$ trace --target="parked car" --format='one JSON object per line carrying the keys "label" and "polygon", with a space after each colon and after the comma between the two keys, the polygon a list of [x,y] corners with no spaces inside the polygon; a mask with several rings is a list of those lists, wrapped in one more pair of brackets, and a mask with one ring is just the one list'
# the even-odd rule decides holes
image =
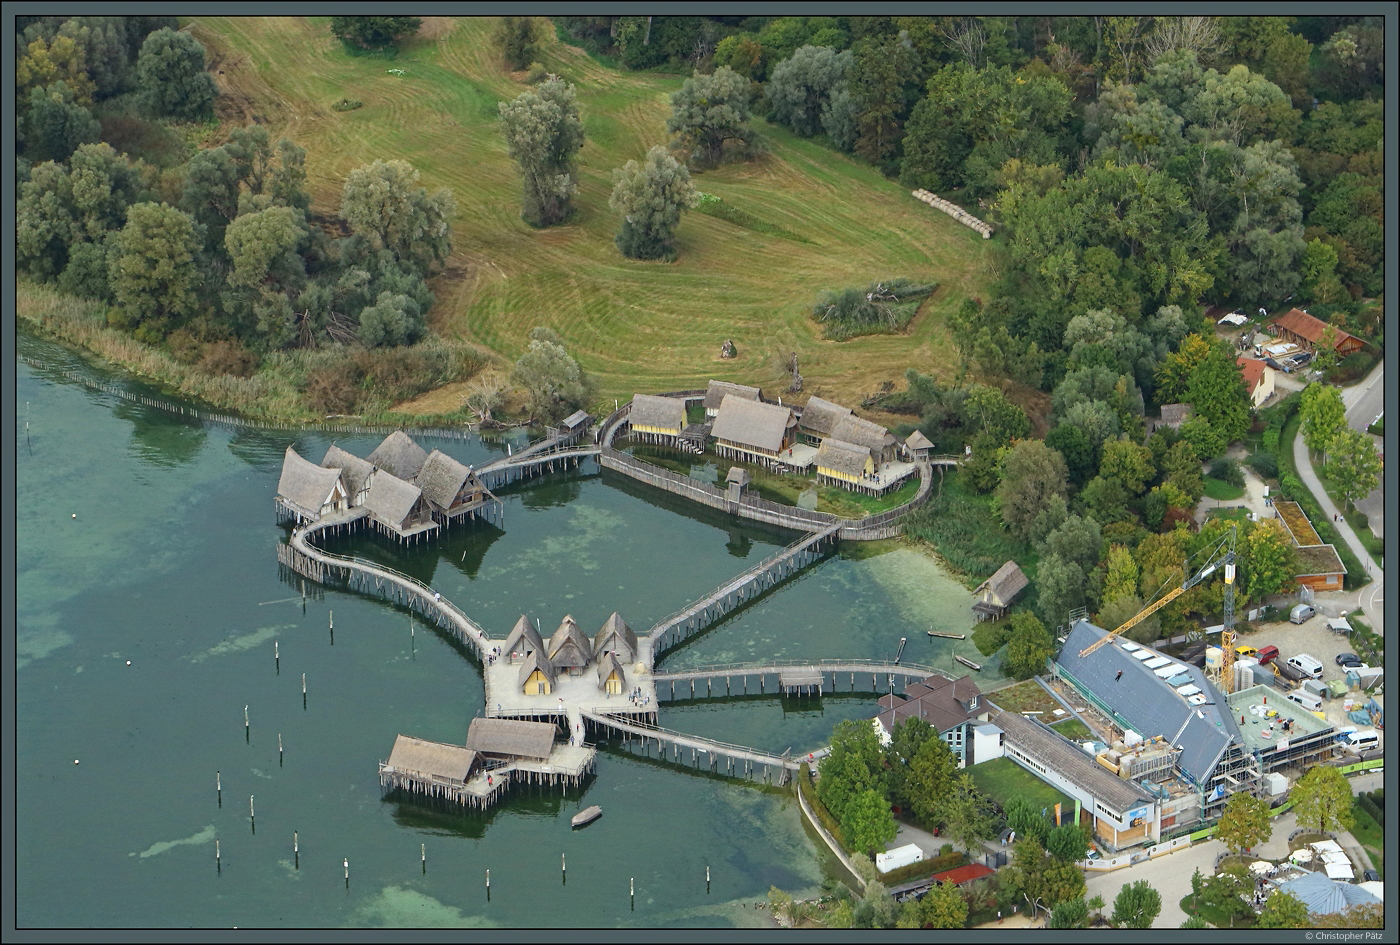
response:
{"label": "parked car", "polygon": [[1363,661],[1355,653],[1340,653],[1335,658],[1336,665],[1346,667],[1362,665]]}
{"label": "parked car", "polygon": [[1291,609],[1289,618],[1291,623],[1298,624],[1302,624],[1316,615],[1316,610],[1311,604],[1301,603],[1296,605]]}
{"label": "parked car", "polygon": [[1279,651],[1277,647],[1272,645],[1266,645],[1258,649],[1257,654],[1257,659],[1261,665],[1266,665],[1278,657]]}
{"label": "parked car", "polygon": [[1363,881],[1372,882],[1380,882],[1380,877],[1378,871],[1371,869],[1367,869],[1363,871]]}

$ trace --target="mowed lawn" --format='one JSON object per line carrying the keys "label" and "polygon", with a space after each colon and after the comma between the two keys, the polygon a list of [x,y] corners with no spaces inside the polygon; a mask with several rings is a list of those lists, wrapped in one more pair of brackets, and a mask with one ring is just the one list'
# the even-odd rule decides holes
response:
{"label": "mowed lawn", "polygon": [[[209,17],[189,20],[190,31],[205,44],[222,93],[219,116],[229,125],[259,121],[307,149],[308,181],[317,214],[334,216],[347,173],[376,159],[404,158],[418,168],[428,189],[447,187],[455,194],[454,255],[434,284],[437,300],[429,319],[440,333],[479,345],[508,365],[526,348],[531,328],[545,324],[559,333],[609,401],[632,393],[701,386],[712,376],[786,390],[786,361],[797,352],[806,390],[851,404],[912,368],[947,376],[955,357],[942,317],[968,297],[985,296],[987,242],[862,164],[761,121],[754,123],[771,144],[771,154],[695,176],[697,188],[813,241],[809,244],[763,234],[694,211],[685,216],[678,232],[679,258],[672,263],[626,261],[612,243],[620,220],[608,206],[613,169],[668,141],[669,96],[683,81],[677,76],[614,72],[550,37],[542,64],[576,85],[587,138],[581,153],[577,216],[570,224],[537,232],[519,218],[519,180],[499,131],[496,106],[528,88],[501,65],[491,41],[494,18],[429,18],[396,59],[348,55],[328,31],[328,18]],[[808,313],[818,291],[899,275],[940,285],[904,335],[873,336],[840,343],[824,341]],[[731,362],[717,357],[724,339],[733,339],[740,355]],[[358,99],[364,107],[339,113],[330,106],[342,98]]]}
{"label": "mowed lawn", "polygon": [[1004,809],[1013,796],[1025,797],[1034,807],[1046,809],[1053,825],[1054,806],[1057,802],[1062,804],[1062,823],[1073,823],[1074,801],[1050,785],[1036,777],[1009,758],[1004,756],[974,765],[969,770],[978,789],[999,803]]}

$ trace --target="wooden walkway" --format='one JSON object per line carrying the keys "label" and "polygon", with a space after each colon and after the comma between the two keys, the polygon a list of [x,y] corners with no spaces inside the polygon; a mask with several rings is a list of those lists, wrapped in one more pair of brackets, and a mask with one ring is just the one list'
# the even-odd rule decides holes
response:
{"label": "wooden walkway", "polygon": [[653,659],[709,626],[744,603],[755,598],[835,548],[838,542],[835,534],[843,527],[838,523],[804,537],[717,588],[705,597],[661,621],[650,630]]}
{"label": "wooden walkway", "polygon": [[605,709],[583,711],[583,717],[593,730],[600,733],[606,732],[623,736],[623,747],[649,754],[651,743],[655,743],[660,759],[733,776],[753,777],[759,768],[763,769],[764,778],[771,781],[773,772],[779,773],[779,786],[786,783],[792,772],[800,770],[800,761],[793,760],[788,753],[777,755],[701,737],[673,731],[607,714]]}
{"label": "wooden walkway", "polygon": [[[755,664],[725,664],[691,670],[653,673],[651,680],[656,689],[658,700],[674,701],[678,699],[721,698],[734,695],[733,684],[737,681],[741,687],[739,695],[781,693],[783,679],[820,678],[822,692],[894,692],[896,678],[903,682],[920,681],[931,676],[948,676],[944,671],[914,664],[885,662],[872,660],[842,660],[834,659],[810,663],[771,662]],[[843,691],[838,688],[841,676],[849,676],[849,688]],[[749,681],[757,678],[757,689],[751,692],[748,688]],[[766,688],[768,677],[777,680],[772,689]],[[867,673],[870,679],[869,689],[863,685]],[[683,684],[677,695],[677,683]]]}
{"label": "wooden walkway", "polygon": [[480,659],[492,648],[492,641],[488,634],[459,608],[424,584],[395,570],[359,557],[330,554],[314,547],[308,539],[320,532],[344,524],[339,516],[330,516],[293,531],[290,544],[277,546],[279,561],[297,573],[319,583],[326,583],[332,579],[342,581],[352,589],[400,603],[451,632]]}
{"label": "wooden walkway", "polygon": [[488,489],[494,490],[526,478],[578,467],[584,459],[598,457],[600,447],[591,445],[582,447],[566,446],[529,452],[523,451],[511,457],[499,459],[476,470],[477,476]]}

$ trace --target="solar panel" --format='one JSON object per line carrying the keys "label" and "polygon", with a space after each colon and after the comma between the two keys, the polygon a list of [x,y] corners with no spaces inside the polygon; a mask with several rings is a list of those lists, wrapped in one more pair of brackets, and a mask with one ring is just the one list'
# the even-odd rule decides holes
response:
{"label": "solar panel", "polygon": [[1170,663],[1170,658],[1163,656],[1157,656],[1143,663],[1147,668],[1155,670]]}
{"label": "solar panel", "polygon": [[1133,657],[1141,661],[1145,661],[1153,658],[1154,656],[1153,652],[1149,650],[1143,649],[1132,654]]}
{"label": "solar panel", "polygon": [[1128,641],[1123,641],[1121,644],[1122,649],[1128,652],[1133,652],[1138,650],[1141,648],[1138,644]]}

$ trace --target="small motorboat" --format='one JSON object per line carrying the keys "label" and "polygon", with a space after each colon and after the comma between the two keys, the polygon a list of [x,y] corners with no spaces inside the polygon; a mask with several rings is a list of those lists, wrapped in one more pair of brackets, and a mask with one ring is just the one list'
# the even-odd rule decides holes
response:
{"label": "small motorboat", "polygon": [[586,825],[592,822],[602,815],[602,810],[600,806],[595,805],[587,808],[574,815],[571,821],[572,828],[578,828]]}

